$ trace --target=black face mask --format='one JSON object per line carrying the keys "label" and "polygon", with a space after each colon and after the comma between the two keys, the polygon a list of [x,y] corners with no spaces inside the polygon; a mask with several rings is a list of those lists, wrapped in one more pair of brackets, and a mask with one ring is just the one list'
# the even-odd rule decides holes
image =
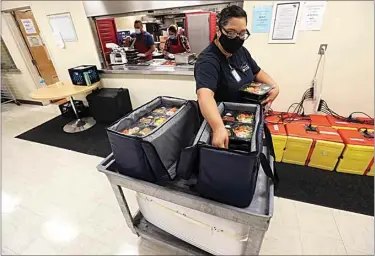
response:
{"label": "black face mask", "polygon": [[236,37],[233,39],[228,38],[225,34],[221,33],[221,37],[220,35],[219,41],[224,50],[228,52],[229,53],[233,53],[240,49],[244,43],[244,40],[242,40],[238,37]]}

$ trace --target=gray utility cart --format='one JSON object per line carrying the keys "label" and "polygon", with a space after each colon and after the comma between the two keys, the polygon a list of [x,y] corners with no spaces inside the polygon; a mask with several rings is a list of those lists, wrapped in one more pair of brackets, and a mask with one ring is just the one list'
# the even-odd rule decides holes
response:
{"label": "gray utility cart", "polygon": [[[97,166],[98,170],[106,175],[112,187],[121,209],[127,224],[134,234],[150,240],[156,240],[186,251],[195,255],[207,255],[208,253],[166,232],[147,221],[139,211],[134,218],[130,212],[122,187],[150,196],[178,205],[245,225],[249,226],[249,233],[244,255],[258,255],[260,250],[263,238],[268,228],[270,220],[273,214],[274,187],[272,183],[261,168],[259,172],[256,189],[252,202],[248,208],[239,208],[217,202],[203,198],[190,189],[191,184],[195,184],[195,181],[176,180],[159,185],[122,175],[116,171],[116,164],[112,153]],[[273,171],[273,159],[270,159],[271,167]]]}

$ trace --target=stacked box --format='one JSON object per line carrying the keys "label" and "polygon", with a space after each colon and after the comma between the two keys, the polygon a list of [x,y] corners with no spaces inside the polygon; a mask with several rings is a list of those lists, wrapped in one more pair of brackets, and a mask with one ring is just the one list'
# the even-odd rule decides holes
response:
{"label": "stacked box", "polygon": [[313,134],[314,141],[313,145],[311,149],[311,156],[308,160],[308,166],[333,171],[335,167],[344,148],[344,145],[342,140],[336,129],[329,127],[317,127],[317,134]]}
{"label": "stacked box", "polygon": [[287,135],[284,124],[267,124],[272,136],[272,140],[274,148],[276,158],[275,161],[280,162],[281,162],[286,144],[287,140]]}
{"label": "stacked box", "polygon": [[366,137],[364,134],[359,131],[355,130],[351,130],[339,129],[338,131],[343,140],[345,144],[345,148],[336,170],[339,172],[341,172],[362,175],[364,174],[372,159],[374,154],[374,142],[373,138]]}
{"label": "stacked box", "polygon": [[288,136],[287,143],[282,161],[284,162],[310,166],[327,170],[334,170],[335,167],[344,147],[343,141],[335,129],[330,127],[319,126],[312,129],[306,124],[293,123],[291,124],[286,124],[286,127]]}
{"label": "stacked box", "polygon": [[304,124],[296,123],[289,123],[285,125],[287,134],[288,136],[285,149],[282,160],[282,162],[301,165],[305,165],[307,159],[310,151],[310,149],[313,143],[313,139],[309,137],[306,131]]}

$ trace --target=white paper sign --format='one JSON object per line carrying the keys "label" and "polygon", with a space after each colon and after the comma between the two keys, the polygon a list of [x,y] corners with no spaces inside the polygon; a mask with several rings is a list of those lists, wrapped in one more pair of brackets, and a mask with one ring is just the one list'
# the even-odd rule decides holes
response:
{"label": "white paper sign", "polygon": [[66,42],[68,42],[77,41],[77,37],[76,33],[70,13],[66,13],[62,14],[50,15],[47,17],[49,18],[49,22],[51,27],[54,32],[59,32],[61,35],[62,39]]}
{"label": "white paper sign", "polygon": [[300,30],[311,31],[320,31],[323,23],[323,17],[327,2],[325,1],[306,1],[303,7],[302,15],[301,17]]}
{"label": "white paper sign", "polygon": [[26,34],[33,34],[37,33],[35,26],[32,20],[33,19],[21,19],[21,23],[22,23],[26,32]]}
{"label": "white paper sign", "polygon": [[297,1],[293,2],[289,1],[287,2],[275,2],[273,10],[273,15],[269,37],[269,43],[295,43],[298,29],[300,12],[301,2]]}
{"label": "white paper sign", "polygon": [[42,40],[41,39],[39,35],[36,35],[32,36],[27,36],[27,39],[29,43],[30,47],[34,47],[43,46]]}
{"label": "white paper sign", "polygon": [[66,46],[65,45],[60,33],[56,31],[55,32],[54,30],[53,35],[54,36],[57,46],[62,49]]}

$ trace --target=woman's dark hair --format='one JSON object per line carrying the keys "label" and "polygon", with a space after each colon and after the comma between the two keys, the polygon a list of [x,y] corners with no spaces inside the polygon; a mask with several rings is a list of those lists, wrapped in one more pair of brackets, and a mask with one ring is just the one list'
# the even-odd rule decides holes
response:
{"label": "woman's dark hair", "polygon": [[142,21],[140,20],[135,20],[134,22],[134,26],[137,24],[141,24],[142,26]]}
{"label": "woman's dark hair", "polygon": [[217,24],[220,28],[226,26],[231,18],[245,18],[247,24],[247,15],[245,11],[240,7],[236,5],[232,5],[230,6],[225,8],[221,10]]}
{"label": "woman's dark hair", "polygon": [[177,27],[174,25],[170,25],[168,29],[168,31],[172,32],[173,33],[177,33]]}

